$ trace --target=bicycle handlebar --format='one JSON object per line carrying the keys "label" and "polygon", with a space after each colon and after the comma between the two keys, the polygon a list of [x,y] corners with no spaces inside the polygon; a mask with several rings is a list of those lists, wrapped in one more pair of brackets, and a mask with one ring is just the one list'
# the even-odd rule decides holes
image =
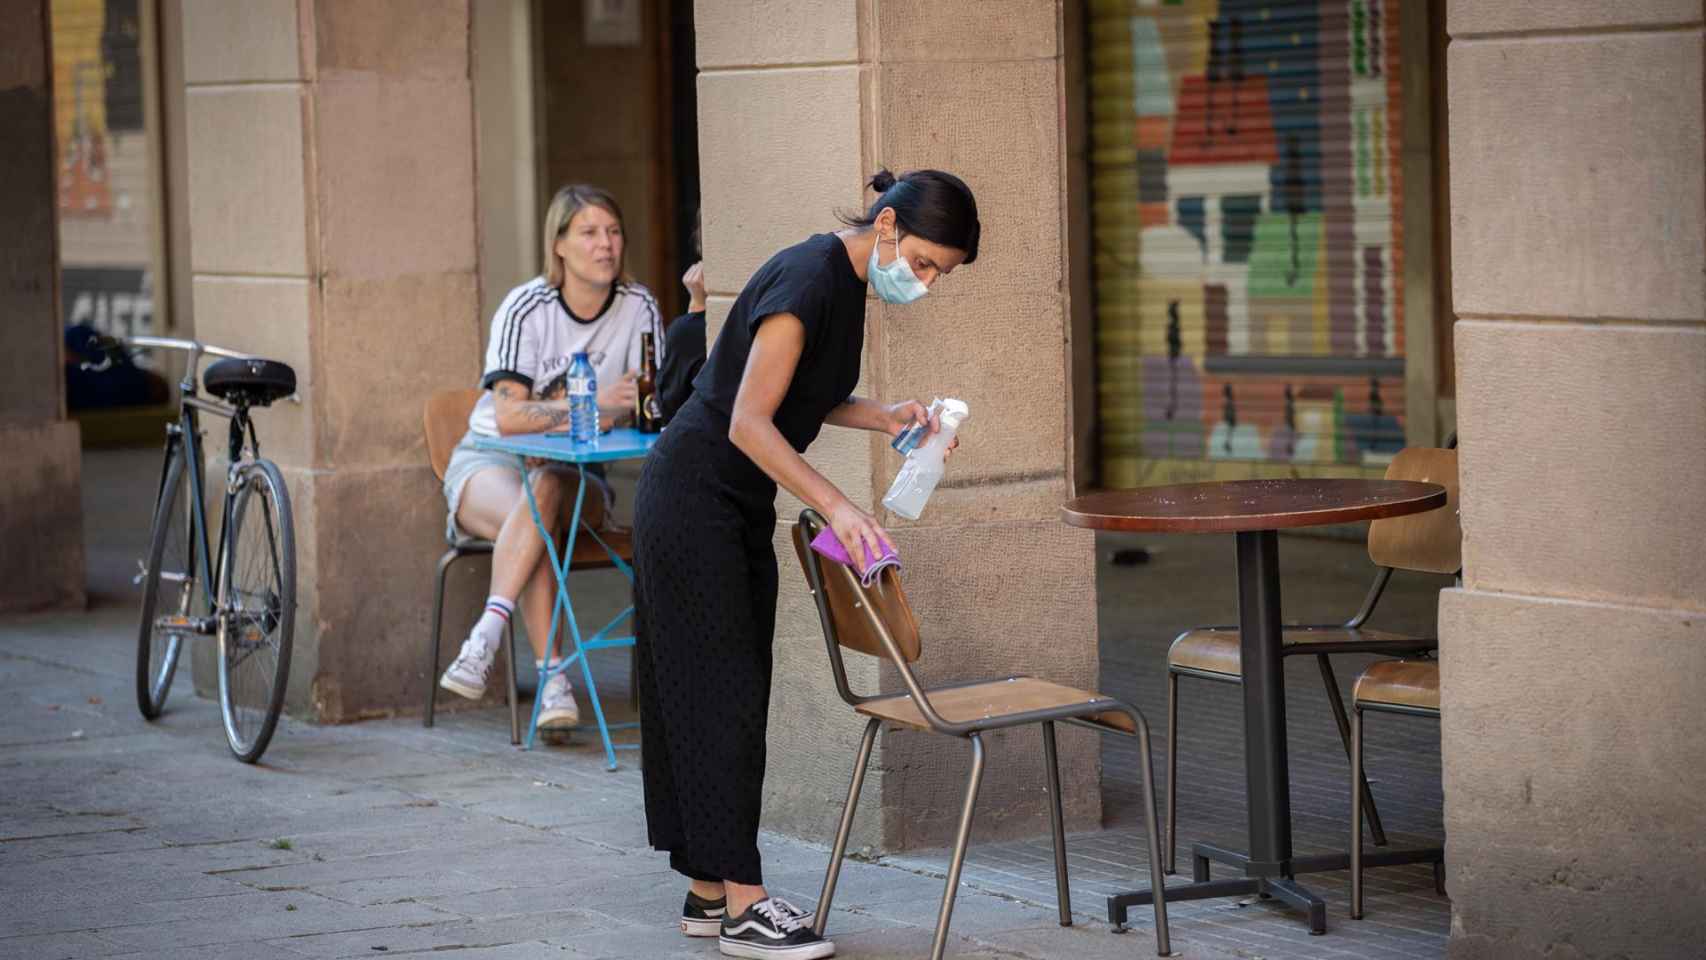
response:
{"label": "bicycle handlebar", "polygon": [[202,354],[231,359],[252,359],[250,355],[188,339],[147,336],[118,337],[96,333],[89,338],[88,346],[105,354],[99,364],[82,363],[84,369],[99,372],[111,367],[113,353],[126,349],[148,348],[152,347],[185,351],[190,353],[192,368]]}

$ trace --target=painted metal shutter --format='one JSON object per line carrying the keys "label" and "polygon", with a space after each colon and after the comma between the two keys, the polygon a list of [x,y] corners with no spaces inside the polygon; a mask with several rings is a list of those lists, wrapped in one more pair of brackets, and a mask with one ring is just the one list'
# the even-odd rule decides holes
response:
{"label": "painted metal shutter", "polygon": [[1091,187],[1102,485],[1114,488],[1180,480],[1285,474],[1377,474],[1403,442],[1404,360],[1401,110],[1398,1],[1090,0]]}

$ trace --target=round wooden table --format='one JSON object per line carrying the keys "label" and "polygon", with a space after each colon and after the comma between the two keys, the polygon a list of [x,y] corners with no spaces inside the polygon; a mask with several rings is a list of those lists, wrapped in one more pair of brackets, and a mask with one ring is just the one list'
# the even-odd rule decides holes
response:
{"label": "round wooden table", "polygon": [[[1293,858],[1286,731],[1277,530],[1405,516],[1446,505],[1446,488],[1434,483],[1349,479],[1274,479],[1182,484],[1093,493],[1066,503],[1061,518],[1070,525],[1099,530],[1186,533],[1233,533],[1236,537],[1249,837],[1247,854],[1200,843],[1194,846],[1193,883],[1166,889],[1169,901],[1258,894],[1271,896],[1307,912],[1312,933],[1325,933],[1325,902],[1293,879],[1298,872],[1344,868],[1349,856],[1312,857],[1304,864]],[[1128,907],[1151,903],[1152,891],[1142,890],[1108,897],[1109,921],[1122,930]],[[1242,878],[1210,880],[1207,865],[1210,859],[1242,867]]]}

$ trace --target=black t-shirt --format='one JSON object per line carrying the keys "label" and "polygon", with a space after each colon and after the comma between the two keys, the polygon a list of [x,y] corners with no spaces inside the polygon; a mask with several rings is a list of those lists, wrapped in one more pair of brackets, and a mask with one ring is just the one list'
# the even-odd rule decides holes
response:
{"label": "black t-shirt", "polygon": [[732,411],[757,328],[764,318],[785,312],[797,316],[805,327],[805,345],[784,398],[772,418],[777,428],[795,450],[803,453],[818,434],[827,415],[851,396],[858,382],[863,347],[866,286],[856,275],[844,244],[833,234],[819,234],[776,254],[753,275],[737,299],[715,345],[693,385],[703,403],[727,417]]}
{"label": "black t-shirt", "polygon": [[693,311],[676,318],[669,326],[665,340],[664,359],[658,372],[656,390],[660,409],[666,424],[692,395],[692,382],[703,366],[706,358],[706,324],[704,311]]}

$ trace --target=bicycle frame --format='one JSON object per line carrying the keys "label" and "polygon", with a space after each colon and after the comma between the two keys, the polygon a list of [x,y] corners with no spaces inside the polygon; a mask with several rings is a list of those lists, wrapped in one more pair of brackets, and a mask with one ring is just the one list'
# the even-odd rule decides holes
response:
{"label": "bicycle frame", "polygon": [[[178,444],[183,444],[191,493],[191,528],[187,548],[195,554],[189,566],[199,569],[203,596],[210,610],[218,611],[219,584],[213,558],[223,555],[228,534],[229,518],[237,490],[231,482],[233,472],[245,461],[245,446],[251,457],[259,458],[258,438],[246,409],[199,396],[199,362],[202,354],[247,360],[247,355],[205,345],[196,341],[142,336],[129,338],[128,344],[139,347],[160,347],[189,351],[190,357],[180,384],[180,409],[178,422],[170,425],[155,502],[164,495],[167,473]],[[199,414],[205,412],[229,420],[227,480],[217,550],[210,553],[204,481],[205,460],[201,446]]]}

